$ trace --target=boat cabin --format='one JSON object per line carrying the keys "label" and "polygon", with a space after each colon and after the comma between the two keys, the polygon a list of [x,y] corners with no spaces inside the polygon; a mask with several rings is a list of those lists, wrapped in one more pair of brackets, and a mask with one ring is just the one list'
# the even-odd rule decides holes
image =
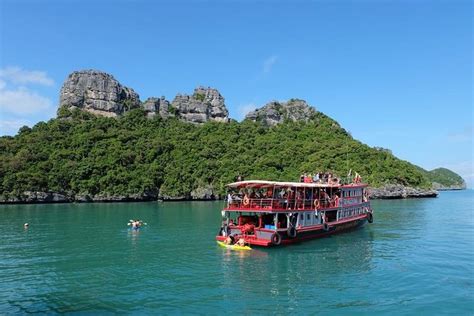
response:
{"label": "boat cabin", "polygon": [[[358,219],[365,219],[370,209],[366,185],[359,183],[354,183],[345,185],[324,183],[280,182],[254,180],[250,181],[241,181],[229,184],[228,189],[226,205],[222,211],[223,222],[219,236],[244,236],[246,240],[253,244],[267,245],[270,241],[274,244],[283,238],[294,238],[301,232],[329,231],[331,225],[335,226],[339,224],[351,222],[358,223]],[[275,242],[275,232],[278,235]]]}

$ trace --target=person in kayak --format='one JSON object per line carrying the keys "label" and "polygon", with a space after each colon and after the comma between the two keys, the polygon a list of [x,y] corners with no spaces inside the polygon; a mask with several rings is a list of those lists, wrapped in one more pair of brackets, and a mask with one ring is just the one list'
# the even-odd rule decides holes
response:
{"label": "person in kayak", "polygon": [[246,242],[245,242],[244,238],[240,238],[237,242],[236,245],[243,247],[246,246]]}
{"label": "person in kayak", "polygon": [[235,244],[234,243],[234,238],[233,236],[229,236],[225,239],[224,244],[229,245]]}

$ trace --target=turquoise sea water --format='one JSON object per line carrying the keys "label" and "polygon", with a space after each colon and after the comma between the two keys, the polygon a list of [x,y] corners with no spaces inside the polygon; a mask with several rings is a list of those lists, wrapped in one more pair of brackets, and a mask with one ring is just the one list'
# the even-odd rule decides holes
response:
{"label": "turquoise sea water", "polygon": [[[33,313],[97,313],[174,314],[178,313],[209,314],[237,313],[242,314],[339,314],[470,315],[474,314],[474,248],[473,191],[442,192],[439,198],[383,201],[373,201],[375,222],[352,232],[281,248],[257,249],[247,252],[232,251],[218,247],[213,239],[219,227],[221,202],[90,204],[27,205],[0,206],[0,314]],[[149,224],[139,232],[128,230],[126,224],[130,218],[140,218]],[[25,221],[30,223],[30,229],[22,228]]]}

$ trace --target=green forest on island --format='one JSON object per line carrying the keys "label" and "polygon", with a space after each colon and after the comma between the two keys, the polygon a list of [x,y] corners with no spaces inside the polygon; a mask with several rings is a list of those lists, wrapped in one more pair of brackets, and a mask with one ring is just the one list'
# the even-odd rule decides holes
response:
{"label": "green forest on island", "polygon": [[226,184],[233,181],[239,173],[247,179],[256,179],[298,181],[300,173],[329,171],[339,176],[345,176],[350,169],[360,174],[364,181],[375,187],[394,183],[416,187],[430,187],[431,183],[424,170],[405,161],[396,158],[389,150],[369,147],[354,139],[335,121],[320,112],[309,122],[286,122],[270,128],[259,123],[246,120],[240,123],[235,121],[228,123],[208,122],[199,126],[173,119],[147,118],[144,111],[140,109],[133,110],[118,118],[98,117],[83,111],[62,109],[56,119],[36,124],[33,128],[23,127],[15,137],[8,136],[0,137],[0,193],[5,197],[18,195],[25,191],[63,192],[72,196],[76,194],[105,195],[147,194],[174,197],[190,197],[190,193],[197,188],[211,187],[220,194],[224,192]]}

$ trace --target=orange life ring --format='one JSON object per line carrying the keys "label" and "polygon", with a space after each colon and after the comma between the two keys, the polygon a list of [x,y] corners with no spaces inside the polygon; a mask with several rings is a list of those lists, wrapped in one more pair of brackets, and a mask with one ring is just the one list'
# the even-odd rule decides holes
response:
{"label": "orange life ring", "polygon": [[316,209],[319,209],[320,207],[320,203],[318,199],[317,198],[314,202],[314,205]]}
{"label": "orange life ring", "polygon": [[243,200],[243,204],[244,206],[248,206],[250,202],[249,198],[246,196],[245,196]]}

